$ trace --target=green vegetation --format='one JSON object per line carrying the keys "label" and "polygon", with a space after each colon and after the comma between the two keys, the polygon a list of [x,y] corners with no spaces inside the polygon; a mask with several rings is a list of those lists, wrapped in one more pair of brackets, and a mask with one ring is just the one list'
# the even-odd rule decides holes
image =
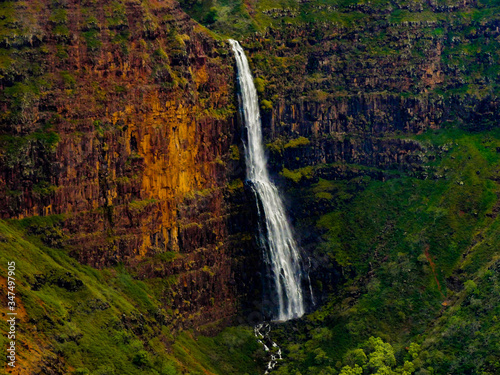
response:
{"label": "green vegetation", "polygon": [[[58,231],[59,216],[29,218],[22,221],[0,222],[0,270],[2,275],[7,275],[7,262],[16,262],[16,296],[20,321],[17,338],[19,365],[31,367],[28,362],[58,363],[64,373],[71,374],[159,374],[172,375],[184,373],[197,374],[259,373],[255,355],[259,348],[249,327],[230,327],[214,337],[204,337],[188,331],[181,334],[171,346],[174,339],[169,322],[168,314],[154,297],[156,285],[163,283],[159,280],[149,280],[144,282],[136,280],[121,266],[111,269],[97,270],[81,265],[68,255],[65,249],[48,246],[40,241],[37,236],[46,240],[48,231]],[[158,260],[171,261],[170,253],[163,253]],[[0,338],[0,345],[7,346],[7,337],[3,334]],[[7,326],[6,320],[1,320],[0,329],[5,333]],[[1,358],[0,366],[4,367],[6,358]]]}
{"label": "green vegetation", "polygon": [[[287,348],[287,362],[278,370],[279,374],[365,374],[385,373],[398,374],[497,373],[499,350],[492,342],[497,342],[500,325],[497,318],[499,302],[497,289],[500,276],[497,250],[500,245],[500,222],[497,215],[500,190],[498,179],[500,136],[498,131],[471,133],[451,129],[428,132],[418,137],[419,141],[441,152],[441,157],[427,164],[434,171],[433,178],[423,179],[402,174],[383,182],[365,177],[348,180],[332,181],[321,179],[317,182],[293,185],[291,192],[299,204],[298,212],[311,212],[298,223],[303,232],[323,233],[311,246],[317,259],[328,259],[332,264],[337,263],[345,278],[339,286],[328,286],[336,292],[330,296],[326,304],[306,318],[308,329],[292,339],[285,332],[277,332],[278,340],[291,341]],[[296,337],[303,337],[300,346],[295,346]]]}
{"label": "green vegetation", "polygon": [[308,139],[304,137],[298,137],[298,138],[290,140],[289,142],[284,145],[284,147],[285,149],[290,148],[296,148],[309,145],[310,143],[309,139]]}
{"label": "green vegetation", "polygon": [[91,52],[97,51],[101,47],[102,43],[100,39],[100,33],[97,29],[92,29],[90,30],[82,33],[86,43],[87,47],[87,49]]}
{"label": "green vegetation", "polygon": [[61,71],[60,73],[64,83],[64,86],[70,88],[74,88],[76,84],[76,80],[73,74],[67,71]]}
{"label": "green vegetation", "polygon": [[230,159],[234,161],[239,161],[240,159],[240,153],[239,149],[237,145],[231,145],[230,148]]}
{"label": "green vegetation", "polygon": [[289,170],[285,167],[281,173],[281,175],[286,178],[290,180],[297,184],[298,183],[302,181],[303,179],[307,180],[312,178],[313,167],[304,167],[299,169],[293,170]]}
{"label": "green vegetation", "polygon": [[241,0],[236,1],[222,0],[213,0],[200,2],[191,0],[182,0],[181,2],[184,8],[188,9],[191,16],[200,23],[205,24],[211,29],[216,30],[219,35],[228,36],[240,36],[257,31],[257,27],[256,23],[249,14],[246,4]]}
{"label": "green vegetation", "polygon": [[263,94],[265,90],[266,81],[261,78],[258,77],[254,79],[255,86],[258,93],[259,94]]}
{"label": "green vegetation", "polygon": [[240,179],[236,179],[229,182],[228,185],[229,190],[233,192],[238,190],[241,191],[243,190],[244,186],[243,181]]}
{"label": "green vegetation", "polygon": [[264,99],[262,99],[261,102],[261,109],[264,111],[271,111],[273,109],[273,105],[271,101]]}
{"label": "green vegetation", "polygon": [[158,202],[154,199],[144,199],[146,200],[136,201],[132,201],[128,206],[131,212],[135,213],[139,213],[143,211],[147,208],[151,209],[151,206]]}

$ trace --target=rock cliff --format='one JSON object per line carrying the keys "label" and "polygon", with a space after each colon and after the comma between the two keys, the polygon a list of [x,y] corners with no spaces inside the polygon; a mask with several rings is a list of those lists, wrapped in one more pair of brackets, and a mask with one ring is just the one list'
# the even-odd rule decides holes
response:
{"label": "rock cliff", "polygon": [[3,6],[1,46],[2,60],[0,80],[2,113],[0,132],[0,217],[18,219],[40,215],[60,218],[55,228],[31,228],[36,233],[48,231],[82,263],[101,268],[123,263],[138,278],[173,277],[174,282],[161,291],[166,306],[178,312],[179,322],[188,319],[199,324],[233,316],[238,302],[235,274],[239,270],[238,257],[251,242],[248,225],[237,216],[247,217],[245,209],[231,207],[229,200],[246,200],[242,187],[229,181],[241,176],[242,166],[238,151],[240,130],[236,120],[235,81],[232,57],[225,42],[217,40],[191,19],[172,1],[85,2],[63,1],[6,2]]}
{"label": "rock cliff", "polygon": [[[226,42],[191,19],[175,1],[35,1],[3,3],[1,16],[0,75],[2,114],[0,120],[0,217],[18,219],[39,215],[51,218],[50,224],[32,224],[30,232],[43,235],[51,246],[67,247],[76,259],[99,269],[123,263],[136,279],[169,279],[158,291],[179,324],[194,325],[233,316],[241,302],[259,300],[258,252],[253,241],[255,226],[253,203],[244,186],[244,162],[241,157],[240,126],[237,117],[233,59]],[[296,1],[269,4],[263,1],[235,3],[233,12],[210,6],[209,2],[181,2],[184,9],[215,32],[238,34],[250,60],[261,102],[264,131],[273,173],[285,187],[311,186],[321,179],[349,179],[364,176],[384,181],[402,173],[421,179],[440,177],[428,164],[439,157],[443,151],[418,141],[414,135],[450,127],[474,131],[492,129],[498,115],[498,70],[495,61],[500,27],[491,4],[459,1],[417,3],[402,1],[368,3]],[[291,210],[293,221],[309,220],[315,212]],[[307,240],[321,232],[309,227],[297,232]]]}

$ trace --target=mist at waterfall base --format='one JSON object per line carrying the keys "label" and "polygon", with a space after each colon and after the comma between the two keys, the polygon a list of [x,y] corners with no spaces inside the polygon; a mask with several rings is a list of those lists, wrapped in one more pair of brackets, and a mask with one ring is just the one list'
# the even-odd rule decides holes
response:
{"label": "mist at waterfall base", "polygon": [[[259,221],[259,241],[263,251],[263,258],[266,269],[266,275],[264,279],[264,298],[273,305],[270,309],[271,319],[279,321],[285,321],[302,316],[305,312],[305,298],[303,285],[308,277],[305,272],[297,244],[293,236],[291,227],[288,221],[285,209],[278,190],[269,177],[263,143],[258,99],[252,76],[246,56],[240,44],[234,40],[229,40],[236,59],[240,104],[240,109],[246,132],[244,145],[247,170],[247,178],[256,196]],[[309,290],[312,300],[312,291],[309,284]]]}

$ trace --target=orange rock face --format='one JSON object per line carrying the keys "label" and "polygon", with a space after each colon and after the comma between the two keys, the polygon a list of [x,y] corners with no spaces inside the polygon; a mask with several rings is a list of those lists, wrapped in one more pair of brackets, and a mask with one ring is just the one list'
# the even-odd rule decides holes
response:
{"label": "orange rock face", "polygon": [[[172,289],[165,289],[165,304],[174,306],[196,323],[232,316],[235,310],[234,271],[228,241],[227,219],[231,210],[226,201],[228,180],[236,164],[229,160],[229,147],[238,141],[237,136],[232,57],[226,44],[212,39],[206,31],[189,19],[174,2],[152,1],[145,3],[79,2],[71,1],[49,6],[40,1],[30,1],[13,5],[13,19],[34,30],[31,39],[23,33],[9,45],[2,44],[14,59],[10,68],[14,71],[16,61],[29,66],[19,74],[3,75],[2,86],[14,91],[31,81],[45,81],[26,94],[30,102],[17,104],[15,94],[2,96],[2,105],[9,110],[2,118],[2,147],[0,171],[0,215],[5,218],[20,218],[31,216],[63,215],[62,228],[67,237],[65,242],[79,261],[100,268],[123,262],[140,278],[176,276]],[[49,136],[55,137],[55,142],[46,141]]]}

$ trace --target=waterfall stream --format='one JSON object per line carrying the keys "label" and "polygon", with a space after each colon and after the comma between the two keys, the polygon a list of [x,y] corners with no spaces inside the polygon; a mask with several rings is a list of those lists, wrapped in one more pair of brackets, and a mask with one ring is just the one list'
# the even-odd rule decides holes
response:
{"label": "waterfall stream", "polygon": [[271,327],[268,322],[258,323],[254,328],[254,334],[258,341],[263,347],[266,353],[269,353],[269,361],[266,370],[264,374],[269,374],[275,367],[278,361],[283,359],[282,354],[281,348],[270,338]]}
{"label": "waterfall stream", "polygon": [[247,179],[250,183],[257,197],[259,208],[259,216],[263,223],[260,233],[260,239],[264,249],[264,261],[269,270],[270,282],[268,286],[269,299],[271,303],[276,304],[276,311],[271,312],[274,320],[284,321],[302,316],[305,311],[302,283],[304,275],[299,251],[286,215],[285,209],[278,190],[269,177],[263,144],[259,107],[257,94],[247,59],[243,50],[239,43],[234,40],[229,40],[236,58],[238,78],[240,93],[240,108],[247,133],[245,147],[245,155],[247,167]]}

